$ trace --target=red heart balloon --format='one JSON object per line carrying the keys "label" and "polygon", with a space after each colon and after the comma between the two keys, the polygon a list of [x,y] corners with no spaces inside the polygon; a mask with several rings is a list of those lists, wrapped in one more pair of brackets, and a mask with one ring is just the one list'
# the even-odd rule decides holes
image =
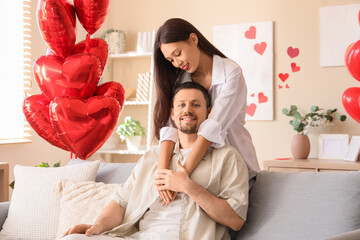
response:
{"label": "red heart balloon", "polygon": [[74,7],[69,3],[65,0],[39,0],[36,12],[37,20],[39,29],[42,37],[50,49],[51,49],[58,55],[65,58],[70,54],[75,44],[76,38],[76,21]]}
{"label": "red heart balloon", "polygon": [[90,35],[97,31],[101,26],[105,20],[107,13],[108,13],[110,0],[74,0],[74,4],[75,10],[79,20],[83,27]]}
{"label": "red heart balloon", "polygon": [[58,96],[65,96],[78,97],[84,99],[92,96],[95,90],[100,77],[100,63],[97,57],[92,54],[77,54],[67,57],[69,58],[64,59],[58,56],[52,55],[39,57],[34,63],[33,68],[36,81],[42,93],[50,100],[51,100]]}
{"label": "red heart balloon", "polygon": [[345,53],[345,63],[350,73],[356,80],[360,81],[360,40],[355,43],[351,44],[347,49]]}
{"label": "red heart balloon", "polygon": [[351,87],[353,88],[348,88],[348,89],[344,91],[342,98],[342,102],[345,109],[348,114],[356,121],[360,123],[360,88],[356,87]]}
{"label": "red heart balloon", "polygon": [[72,50],[72,55],[80,53],[91,53],[98,57],[100,61],[101,65],[101,76],[103,72],[107,61],[108,55],[108,46],[105,40],[99,38],[89,39],[89,43],[88,50],[86,44],[86,40],[80,42],[75,45],[73,51]]}
{"label": "red heart balloon", "polygon": [[98,86],[95,91],[94,96],[108,96],[116,98],[119,103],[121,109],[123,108],[125,99],[125,91],[123,87],[120,83],[116,82],[107,82],[103,84]]}
{"label": "red heart balloon", "polygon": [[69,151],[67,147],[63,144],[52,127],[50,121],[49,110],[49,106],[50,102],[46,97],[41,94],[37,95],[33,95],[26,98],[23,103],[23,112],[26,118],[30,125],[35,131],[38,135],[47,141],[51,144],[67,151]]}
{"label": "red heart balloon", "polygon": [[104,96],[97,96],[84,100],[75,98],[63,97],[56,97],[50,104],[50,120],[53,127],[58,136],[65,145],[67,145],[69,149],[81,159],[86,159],[102,146],[105,141],[110,137],[117,123],[119,112],[119,104],[115,98]]}

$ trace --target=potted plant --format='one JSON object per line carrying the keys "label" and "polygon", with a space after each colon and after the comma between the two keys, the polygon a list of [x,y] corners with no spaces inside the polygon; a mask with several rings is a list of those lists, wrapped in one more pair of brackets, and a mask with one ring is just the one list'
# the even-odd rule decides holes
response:
{"label": "potted plant", "polygon": [[293,118],[289,123],[297,133],[293,138],[291,144],[291,151],[294,158],[299,159],[306,159],[310,152],[310,143],[309,139],[307,135],[309,127],[315,127],[322,126],[326,127],[329,126],[333,126],[334,117],[341,121],[345,121],[347,116],[336,113],[337,109],[329,109],[325,110],[316,106],[312,106],[309,113],[302,115],[299,112],[297,106],[291,105],[289,109],[285,108],[282,109],[282,113]]}
{"label": "potted plant", "polygon": [[116,132],[119,136],[121,140],[122,141],[126,140],[126,143],[128,150],[138,150],[140,146],[142,137],[145,136],[145,128],[141,126],[140,122],[134,119],[130,116],[126,116],[124,120],[118,127],[116,131]]}

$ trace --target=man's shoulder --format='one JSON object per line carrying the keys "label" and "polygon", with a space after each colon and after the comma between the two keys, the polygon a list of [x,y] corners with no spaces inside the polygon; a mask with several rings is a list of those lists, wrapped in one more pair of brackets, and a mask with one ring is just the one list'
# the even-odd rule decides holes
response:
{"label": "man's shoulder", "polygon": [[148,164],[157,164],[160,154],[160,147],[158,146],[152,146],[148,151],[147,149],[141,158],[138,162],[138,166],[140,163],[141,165]]}
{"label": "man's shoulder", "polygon": [[236,161],[243,162],[245,163],[242,157],[236,148],[233,147],[227,144],[220,148],[212,148],[211,152],[213,157],[213,158],[225,160],[223,161]]}

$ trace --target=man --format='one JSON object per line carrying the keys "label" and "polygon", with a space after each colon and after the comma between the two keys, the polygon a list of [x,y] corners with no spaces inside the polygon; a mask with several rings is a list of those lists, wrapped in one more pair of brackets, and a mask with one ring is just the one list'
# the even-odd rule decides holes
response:
{"label": "man", "polygon": [[[210,109],[211,101],[208,92],[200,85],[194,82],[188,82],[181,85],[175,90],[171,112],[171,117],[179,130],[179,140],[176,145],[170,164],[170,170],[165,169],[157,172],[157,162],[161,151],[157,146],[146,152],[140,160],[127,181],[118,188],[113,195],[111,203],[107,206],[93,225],[76,225],[65,234],[84,233],[88,236],[104,233],[106,235],[94,236],[95,239],[110,239],[107,235],[119,237],[126,239],[212,239],[230,239],[227,226],[236,231],[241,228],[246,218],[248,203],[248,170],[241,156],[234,148],[227,146],[216,149],[210,148],[191,175],[182,167],[197,137],[197,132],[201,123],[206,119]],[[157,190],[170,190],[178,193],[173,201],[167,207],[160,203]],[[82,239],[83,235],[69,235],[63,239]]]}

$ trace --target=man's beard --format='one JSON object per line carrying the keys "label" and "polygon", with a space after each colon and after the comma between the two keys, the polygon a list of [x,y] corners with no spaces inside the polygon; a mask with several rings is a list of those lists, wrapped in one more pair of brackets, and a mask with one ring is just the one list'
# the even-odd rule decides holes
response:
{"label": "man's beard", "polygon": [[[196,122],[193,126],[182,126],[181,121],[180,119],[180,125],[179,130],[183,133],[188,134],[192,134],[197,133],[197,126]],[[188,116],[194,116],[193,114],[189,113],[184,115],[181,117]]]}
{"label": "man's beard", "polygon": [[183,133],[188,134],[192,134],[197,133],[196,124],[193,126],[186,127],[181,125],[180,123],[180,127],[179,130]]}

